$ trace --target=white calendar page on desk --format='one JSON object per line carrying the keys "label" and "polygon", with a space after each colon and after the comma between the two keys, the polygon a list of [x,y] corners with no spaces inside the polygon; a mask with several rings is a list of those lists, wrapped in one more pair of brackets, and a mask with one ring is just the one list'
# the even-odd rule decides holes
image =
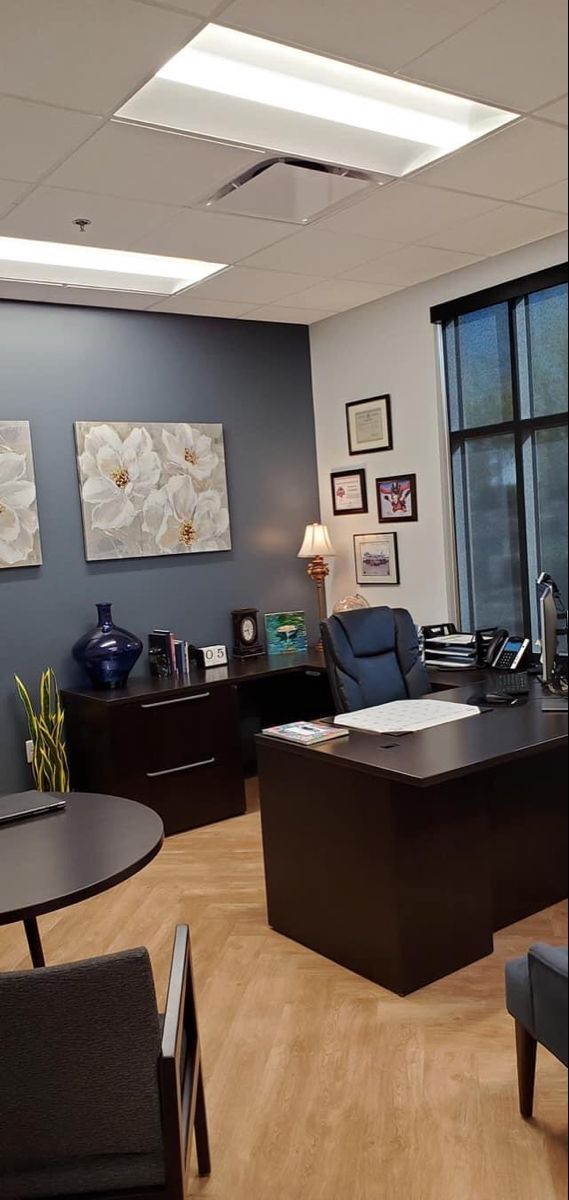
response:
{"label": "white calendar page on desk", "polygon": [[386,734],[396,734],[416,732],[451,722],[480,715],[480,711],[476,706],[425,699],[398,701],[337,716],[334,723],[351,729]]}

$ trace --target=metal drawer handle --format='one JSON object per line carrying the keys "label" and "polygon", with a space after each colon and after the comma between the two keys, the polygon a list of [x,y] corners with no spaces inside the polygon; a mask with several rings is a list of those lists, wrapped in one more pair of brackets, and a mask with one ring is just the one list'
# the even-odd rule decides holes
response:
{"label": "metal drawer handle", "polygon": [[207,692],[164,701],[141,705],[141,708],[146,710],[181,704],[188,702],[209,698],[210,694],[211,693]]}
{"label": "metal drawer handle", "polygon": [[173,768],[152,773],[147,773],[147,778],[153,779],[185,772],[201,767],[214,764],[216,759],[213,757],[208,759],[176,768]]}

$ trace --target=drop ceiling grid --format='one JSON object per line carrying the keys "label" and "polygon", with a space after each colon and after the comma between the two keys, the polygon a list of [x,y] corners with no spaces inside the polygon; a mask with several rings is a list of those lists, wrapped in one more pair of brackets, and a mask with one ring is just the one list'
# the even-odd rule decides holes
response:
{"label": "drop ceiling grid", "polygon": [[[199,179],[208,184],[182,201],[177,172],[173,167],[168,185],[164,179],[147,183],[143,174],[132,188],[145,194],[113,195],[116,184],[116,163],[110,154],[107,177],[103,179],[96,153],[102,141],[115,138],[117,126],[109,117],[126,98],[123,86],[125,71],[121,66],[112,103],[103,114],[86,112],[84,96],[74,96],[77,107],[45,103],[27,96],[19,102],[35,107],[39,121],[52,122],[52,139],[47,132],[37,150],[37,179],[19,179],[18,174],[34,174],[33,168],[17,166],[27,149],[19,146],[15,170],[0,181],[0,236],[28,236],[49,237],[50,212],[58,211],[58,196],[71,224],[74,195],[83,210],[74,216],[87,216],[89,204],[98,214],[99,229],[104,228],[106,244],[119,248],[200,257],[200,227],[209,250],[221,246],[230,265],[270,275],[265,288],[271,295],[276,285],[274,275],[299,273],[304,285],[284,301],[281,296],[250,309],[250,300],[207,299],[199,287],[171,300],[188,310],[205,305],[217,306],[217,315],[230,315],[230,306],[245,307],[246,312],[232,315],[267,319],[266,312],[279,309],[275,319],[284,320],[284,311],[327,315],[341,303],[347,308],[368,301],[374,291],[386,293],[409,285],[407,280],[421,274],[430,258],[440,274],[455,268],[461,257],[466,263],[501,251],[494,248],[506,215],[517,223],[518,235],[536,241],[563,225],[560,194],[562,180],[551,166],[556,135],[566,117],[565,80],[559,88],[556,75],[551,79],[549,95],[544,99],[540,93],[537,119],[522,121],[403,181],[397,181],[371,195],[373,200],[393,194],[386,208],[408,205],[409,219],[403,229],[378,224],[360,228],[370,196],[351,201],[329,220],[318,220],[300,232],[298,226],[260,221],[247,217],[229,217],[233,225],[213,227],[214,214],[206,214],[195,207],[210,190],[212,179],[228,182],[236,173],[235,164],[244,155],[247,162],[262,160],[262,153],[216,145],[194,153],[203,160]],[[286,0],[230,0],[220,5],[211,0],[95,0],[86,0],[87,8],[102,27],[114,12],[121,36],[136,29],[137,37],[130,39],[128,66],[130,95],[137,91],[163,62],[165,53],[172,54],[213,17],[222,23],[302,45],[306,48],[342,57],[342,46],[329,47],[335,29],[344,27],[342,13],[368,42],[366,32],[379,11],[391,36],[404,38],[410,12],[433,17],[425,31],[427,40],[415,55],[384,71],[408,75],[407,68],[437,51],[451,53],[456,37],[462,44],[477,39],[488,21],[503,27],[505,12],[514,0],[460,0],[453,7],[439,0],[379,0],[353,0],[349,5],[343,0]],[[473,173],[477,190],[481,186],[474,167],[468,167],[468,151],[488,157],[487,174],[492,174],[492,150],[483,149],[493,141],[526,126],[532,128],[535,144],[551,147],[543,155],[546,165],[542,174],[532,174],[531,156],[527,154],[528,132],[514,134],[526,147],[516,168],[522,179],[519,195],[504,195],[505,186],[496,189],[501,195],[486,195],[489,184],[483,192],[471,190]],[[424,212],[407,203],[411,188],[415,187],[417,203],[428,189],[442,210],[461,212],[458,222],[447,215],[442,225],[424,227]],[[75,0],[2,0],[2,15],[24,13],[68,10]],[[521,4],[526,25],[534,20],[534,10],[545,2],[548,13],[558,17],[565,0],[515,0]],[[310,13],[322,16],[325,7],[329,22],[319,22],[320,41],[315,45],[300,41]],[[61,124],[80,117],[90,123],[66,152]],[[147,9],[140,29],[153,30],[158,47],[150,63],[147,46],[138,26],[137,11]],[[258,27],[278,18],[288,29],[296,21],[296,38]],[[382,263],[394,271],[400,263],[401,283],[376,279],[383,274]],[[322,233],[334,240],[334,250],[324,271]],[[461,186],[461,161],[470,172],[468,187]],[[62,80],[60,98],[70,99],[69,81]],[[323,304],[326,283],[330,281],[329,298],[336,297],[335,303]],[[153,138],[171,138],[177,135],[143,131]],[[302,263],[302,237],[306,237],[307,263]],[[61,222],[51,240],[63,240]],[[86,167],[81,178],[81,164],[91,162],[93,178]],[[158,311],[162,307],[152,297],[148,306]],[[308,274],[321,279],[304,287]],[[335,217],[345,218],[345,225],[334,226]],[[33,144],[28,147],[28,158],[34,163]],[[211,225],[199,224],[198,218],[211,218]],[[304,9],[304,26],[299,17],[299,4]],[[220,171],[222,158],[226,158],[227,172]],[[288,241],[292,262],[286,267]],[[481,239],[490,249],[480,252]],[[97,90],[89,76],[91,95]],[[91,244],[97,244],[97,234],[93,230]],[[52,148],[56,159],[47,165]],[[528,179],[522,178],[529,159]],[[434,41],[433,30],[444,32]],[[201,140],[182,139],[185,145]],[[414,38],[421,23],[417,17]],[[502,249],[510,248],[507,236]],[[366,65],[361,56],[353,61]],[[249,24],[242,13],[250,12]],[[108,72],[104,87],[110,87]],[[152,141],[154,154],[159,143]],[[65,240],[74,240],[71,231]],[[165,158],[175,160],[173,152]],[[416,76],[417,82],[429,82]]]}

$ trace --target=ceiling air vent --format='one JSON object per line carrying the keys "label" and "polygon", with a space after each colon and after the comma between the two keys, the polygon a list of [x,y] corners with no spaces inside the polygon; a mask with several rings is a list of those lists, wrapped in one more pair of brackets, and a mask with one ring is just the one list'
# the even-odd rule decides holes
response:
{"label": "ceiling air vent", "polygon": [[389,177],[370,176],[361,172],[321,164],[289,159],[279,159],[260,164],[221,189],[205,206],[211,211],[302,224],[306,224],[331,208],[347,201],[371,186],[388,181]]}

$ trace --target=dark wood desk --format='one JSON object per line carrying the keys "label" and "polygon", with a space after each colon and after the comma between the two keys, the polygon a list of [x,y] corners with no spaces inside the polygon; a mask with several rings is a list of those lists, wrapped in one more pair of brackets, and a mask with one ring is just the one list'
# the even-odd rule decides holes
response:
{"label": "dark wood desk", "polygon": [[[403,996],[492,952],[493,932],[563,899],[567,894],[567,715],[541,712],[542,687],[535,681],[528,703],[399,738],[351,731],[348,738],[308,749],[262,736],[257,738],[269,922],[274,929]],[[462,688],[439,693],[437,699],[464,701],[486,687],[482,672]]]}
{"label": "dark wood desk", "polygon": [[[72,794],[66,797],[66,810],[4,825],[0,829],[0,925],[23,921],[34,967],[43,967],[45,963],[37,921],[39,915],[61,909],[107,890],[137,873],[157,855],[163,843],[164,831],[162,822],[156,814],[143,806],[115,796]],[[36,792],[30,792],[12,798],[26,808],[42,800]]]}
{"label": "dark wood desk", "polygon": [[245,813],[245,776],[256,771],[255,736],[262,728],[292,720],[313,718],[332,709],[332,700],[322,655],[315,650],[303,654],[287,654],[229,661],[228,667],[192,670],[190,680],[134,678],[125,689],[104,691],[87,688],[64,691],[63,696],[73,786],[81,790],[129,797],[153,808],[163,819],[167,835]]}

